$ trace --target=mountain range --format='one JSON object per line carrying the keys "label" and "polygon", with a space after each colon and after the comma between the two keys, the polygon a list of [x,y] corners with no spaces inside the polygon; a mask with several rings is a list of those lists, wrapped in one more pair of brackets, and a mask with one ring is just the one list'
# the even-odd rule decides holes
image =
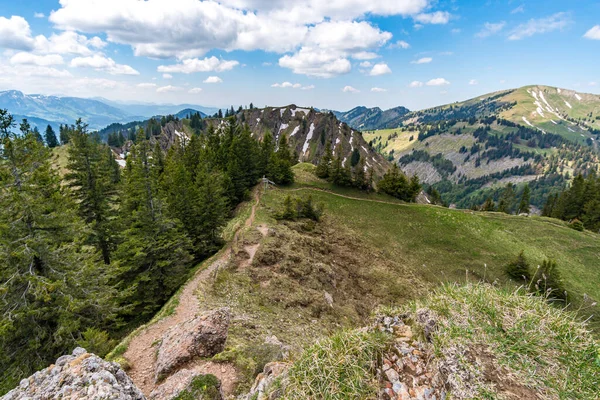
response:
{"label": "mountain range", "polygon": [[79,117],[88,124],[91,129],[99,129],[114,123],[126,123],[138,120],[145,120],[153,116],[173,114],[186,110],[186,114],[192,111],[200,111],[203,116],[216,113],[219,109],[187,104],[178,105],[134,104],[114,102],[106,99],[90,99],[71,97],[48,96],[36,94],[27,94],[14,90],[0,92],[0,108],[8,109],[18,122],[26,117],[31,124],[42,131],[49,124],[57,131],[59,124],[73,124]]}

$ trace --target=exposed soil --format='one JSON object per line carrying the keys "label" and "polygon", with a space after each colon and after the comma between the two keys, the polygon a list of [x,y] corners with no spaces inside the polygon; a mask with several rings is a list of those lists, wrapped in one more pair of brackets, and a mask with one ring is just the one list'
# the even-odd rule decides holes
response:
{"label": "exposed soil", "polygon": [[[129,361],[131,368],[128,372],[129,376],[147,397],[158,385],[154,381],[156,362],[156,350],[155,346],[169,328],[192,318],[199,312],[199,306],[196,292],[201,283],[214,277],[219,269],[225,266],[232,259],[231,242],[205,269],[198,271],[192,280],[188,281],[180,295],[178,304],[173,314],[158,321],[146,327],[132,339],[124,356]],[[204,374],[209,373],[214,375],[221,380],[222,388],[225,395],[231,395],[234,391],[239,378],[234,366],[227,363],[216,363],[204,360],[195,360],[184,367]],[[259,191],[256,191],[255,197],[256,201],[252,208],[250,217],[246,220],[243,227],[251,227],[255,218],[256,208],[259,203]],[[250,265],[259,246],[260,245],[245,246],[245,249],[251,257],[241,263]],[[232,243],[236,241],[239,235],[241,228],[235,233]],[[266,228],[259,231],[264,232]]]}

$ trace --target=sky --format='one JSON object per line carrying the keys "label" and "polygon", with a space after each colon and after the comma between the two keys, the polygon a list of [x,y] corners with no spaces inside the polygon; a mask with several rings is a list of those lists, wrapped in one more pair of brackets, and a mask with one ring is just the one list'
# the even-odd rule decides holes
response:
{"label": "sky", "polygon": [[533,84],[542,84],[600,94],[600,1],[582,0],[567,2],[560,0],[332,0],[48,0],[30,1],[0,0],[0,90],[17,89],[29,94],[38,94],[101,98],[123,102],[192,104],[221,107],[253,104],[258,107],[293,104],[346,111],[358,105],[386,108],[402,106],[415,110],[468,99],[490,92]]}

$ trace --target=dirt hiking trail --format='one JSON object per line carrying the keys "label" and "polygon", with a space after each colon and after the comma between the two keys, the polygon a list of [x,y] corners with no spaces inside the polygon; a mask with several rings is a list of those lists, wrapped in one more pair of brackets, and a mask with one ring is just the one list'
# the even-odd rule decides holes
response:
{"label": "dirt hiking trail", "polygon": [[[124,354],[132,368],[126,373],[147,397],[158,385],[155,382],[156,346],[167,330],[173,326],[191,319],[200,311],[196,292],[200,283],[207,281],[215,276],[217,270],[227,265],[229,261],[233,259],[232,246],[238,239],[240,231],[253,225],[258,204],[260,200],[260,190],[256,189],[254,194],[255,202],[252,207],[250,216],[236,231],[233,239],[216,255],[208,267],[198,271],[194,277],[186,283],[179,297],[179,302],[173,314],[147,326],[131,339],[127,350]],[[238,374],[232,364],[224,363],[216,363],[204,360],[195,360],[184,367],[200,373],[211,373],[221,380],[223,392],[226,396],[232,394],[238,379]],[[241,267],[250,265],[259,246],[259,244],[243,247],[250,257],[242,262]],[[264,236],[267,231],[266,227],[259,227],[258,229]]]}

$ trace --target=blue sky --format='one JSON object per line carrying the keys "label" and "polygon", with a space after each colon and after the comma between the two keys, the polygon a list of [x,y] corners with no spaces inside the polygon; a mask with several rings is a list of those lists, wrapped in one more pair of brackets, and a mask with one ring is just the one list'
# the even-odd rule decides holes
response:
{"label": "blue sky", "polygon": [[400,105],[417,109],[463,100],[493,91],[531,84],[545,84],[594,93],[600,93],[600,2],[580,0],[575,2],[551,1],[491,0],[487,1],[435,0],[225,0],[219,1],[179,0],[49,0],[30,2],[0,0],[0,90],[13,89],[34,93],[106,98],[119,101],[170,103],[190,103],[208,106],[244,105],[253,102],[256,106],[294,104],[342,110],[362,105],[386,108]]}

